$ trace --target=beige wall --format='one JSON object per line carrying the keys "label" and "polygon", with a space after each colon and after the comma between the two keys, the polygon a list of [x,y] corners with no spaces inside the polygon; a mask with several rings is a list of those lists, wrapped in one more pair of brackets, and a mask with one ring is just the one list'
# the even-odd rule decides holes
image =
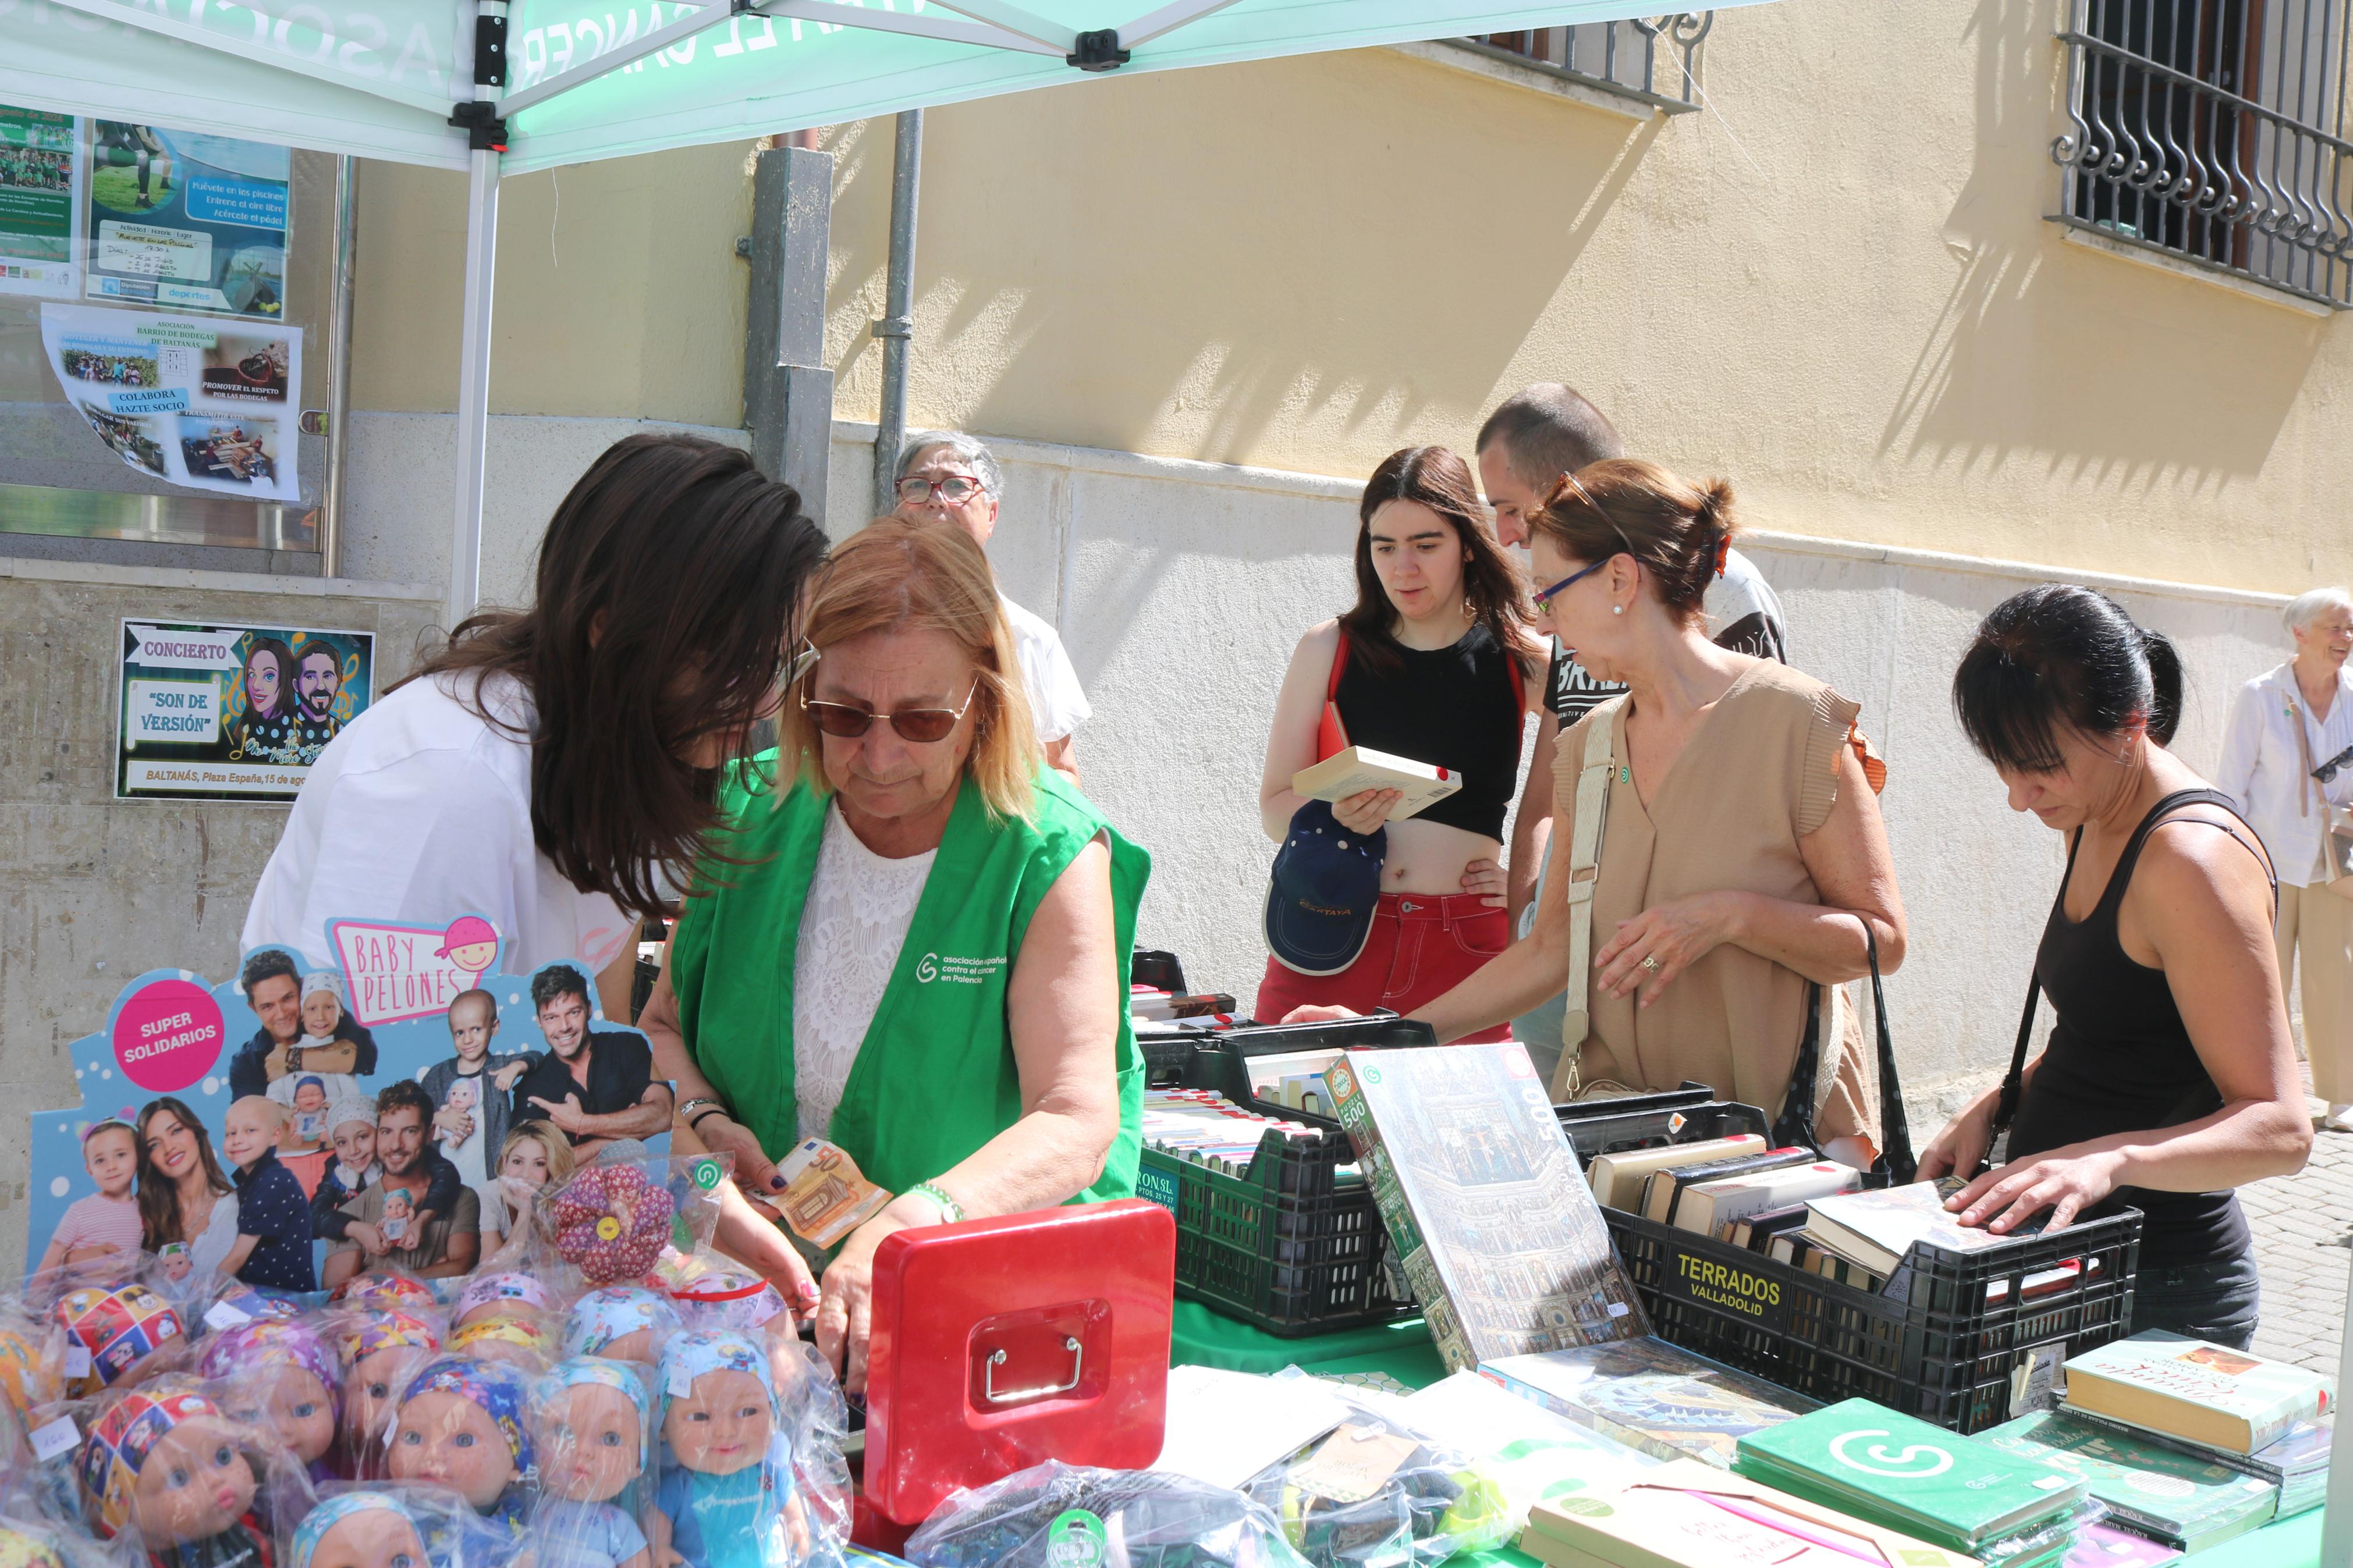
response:
{"label": "beige wall", "polygon": [[[912,418],[1108,449],[1355,477],[1405,442],[1464,443],[1498,396],[1537,377],[1567,378],[1603,404],[1641,452],[1736,479],[1757,525],[1817,535],[2272,591],[2353,574],[2336,506],[2353,468],[2345,433],[2353,353],[2346,324],[2067,244],[2052,225],[2063,64],[2049,0],[1934,5],[1785,0],[1719,14],[1705,60],[1713,111],[1643,124],[1386,50],[1103,80],[934,110],[926,141]],[[736,423],[744,148],[665,155],[520,179],[509,191],[499,303],[501,410]],[[459,186],[453,177],[372,171],[360,389],[366,407],[446,409],[453,377]],[[839,156],[828,339],[843,418],[872,417],[890,164],[888,124],[828,132]],[[546,242],[557,181],[565,195],[554,259]]]}

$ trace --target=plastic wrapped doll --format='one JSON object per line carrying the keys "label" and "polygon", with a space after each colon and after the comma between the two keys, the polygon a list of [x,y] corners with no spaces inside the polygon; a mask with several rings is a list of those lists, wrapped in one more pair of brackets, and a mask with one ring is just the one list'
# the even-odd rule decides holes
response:
{"label": "plastic wrapped doll", "polygon": [[691,1568],[779,1568],[797,1560],[796,1543],[807,1542],[806,1521],[793,1497],[791,1445],[780,1429],[781,1415],[766,1346],[753,1338],[728,1331],[691,1331],[673,1337],[663,1349],[660,1369],[664,1449],[653,1517],[658,1550],[665,1547]]}
{"label": "plastic wrapped doll", "polygon": [[432,1481],[454,1489],[487,1522],[512,1537],[520,1537],[527,1528],[533,1498],[525,1479],[533,1468],[533,1449],[526,1423],[528,1380],[521,1371],[503,1363],[446,1354],[427,1364],[405,1387],[396,1418],[387,1464],[393,1479]]}
{"label": "plastic wrapped doll", "polygon": [[254,1421],[274,1433],[304,1465],[313,1481],[326,1479],[332,1472],[327,1458],[337,1437],[342,1371],[323,1338],[306,1323],[271,1319],[249,1322],[207,1339],[199,1366],[200,1375],[223,1385],[217,1396],[239,1417]]}
{"label": "plastic wrapped doll", "polygon": [[638,1287],[612,1286],[592,1290],[575,1302],[567,1322],[563,1352],[568,1357],[590,1355],[651,1365],[658,1363],[661,1344],[683,1327],[679,1310],[663,1293]]}
{"label": "plastic wrapped doll", "polygon": [[534,1318],[519,1315],[482,1316],[452,1334],[446,1347],[453,1352],[463,1352],[509,1363],[534,1375],[543,1372],[556,1357],[557,1343],[554,1333]]}
{"label": "plastic wrapped doll", "polygon": [[382,1447],[397,1395],[411,1373],[439,1352],[441,1336],[432,1321],[403,1311],[364,1310],[347,1315],[338,1325],[336,1344],[343,1373],[341,1403],[346,1468],[355,1477],[367,1478],[383,1474]]}
{"label": "plastic wrapped doll", "polygon": [[76,1462],[88,1520],[97,1536],[110,1540],[135,1532],[153,1568],[272,1568],[271,1538],[259,1501],[262,1479],[244,1432],[191,1380],[174,1376],[120,1395],[101,1412],[82,1444]]}
{"label": "plastic wrapped doll", "polygon": [[427,1568],[430,1561],[418,1523],[403,1500],[387,1492],[358,1489],[324,1499],[308,1513],[296,1529],[288,1550],[285,1568]]}
{"label": "plastic wrapped doll", "polygon": [[332,1300],[346,1306],[416,1311],[439,1312],[441,1304],[429,1285],[408,1275],[388,1269],[376,1269],[355,1274],[333,1292]]}
{"label": "plastic wrapped doll", "polygon": [[57,1302],[53,1316],[67,1333],[67,1363],[63,1373],[72,1384],[68,1393],[84,1394],[103,1387],[133,1384],[178,1362],[185,1348],[185,1332],[180,1315],[165,1299],[135,1279],[106,1288],[88,1287],[69,1291]]}
{"label": "plastic wrapped doll", "polygon": [[650,1427],[649,1395],[637,1370],[617,1362],[585,1357],[566,1361],[540,1381],[533,1392],[533,1433],[541,1464],[542,1498],[532,1523],[538,1553],[535,1568],[649,1568],[652,1554],[630,1503],[638,1498]]}
{"label": "plastic wrapped doll", "polygon": [[452,1312],[452,1330],[461,1331],[484,1319],[555,1311],[560,1305],[557,1295],[535,1276],[517,1269],[474,1275],[457,1298]]}
{"label": "plastic wrapped doll", "polygon": [[17,1316],[15,1312],[0,1307],[0,1399],[20,1423],[26,1419],[34,1407],[62,1397],[61,1334]]}
{"label": "plastic wrapped doll", "polygon": [[687,1329],[754,1334],[785,1310],[784,1298],[765,1279],[726,1261],[712,1261],[698,1254],[690,1267],[674,1271],[678,1277],[670,1290]]}

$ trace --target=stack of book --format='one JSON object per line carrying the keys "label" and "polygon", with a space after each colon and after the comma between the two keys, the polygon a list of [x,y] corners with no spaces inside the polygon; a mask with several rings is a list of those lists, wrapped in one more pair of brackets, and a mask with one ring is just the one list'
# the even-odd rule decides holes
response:
{"label": "stack of book", "polygon": [[1479,1371],[1510,1393],[1541,1405],[1577,1424],[1659,1459],[1695,1458],[1723,1469],[1732,1467],[1737,1440],[1818,1408],[1818,1402],[1735,1371],[1654,1337],[1609,1344],[1500,1358],[1483,1363]]}
{"label": "stack of book", "polygon": [[[1325,1131],[1301,1122],[1276,1118],[1236,1104],[1213,1091],[1178,1089],[1145,1090],[1142,1134],[1145,1148],[1226,1174],[1246,1176],[1268,1131],[1279,1131],[1288,1138],[1313,1142],[1325,1136]],[[1337,1181],[1344,1185],[1360,1179],[1354,1165],[1341,1167]]]}
{"label": "stack of book", "polygon": [[[1785,1233],[1798,1255],[1785,1259],[1827,1278],[1901,1297],[1909,1293],[1903,1260],[1914,1244],[1926,1244],[1949,1253],[1979,1252],[2041,1231],[2047,1213],[2005,1234],[1961,1226],[1943,1205],[1967,1184],[1951,1179],[1867,1192],[1857,1191],[1810,1200],[1799,1226]],[[2041,1272],[2024,1281],[2026,1298],[2061,1289],[2080,1277],[2080,1264]]]}
{"label": "stack of book", "polygon": [[2302,1368],[2206,1342],[2153,1331],[2088,1352],[2065,1363],[2067,1415],[2116,1440],[2163,1450],[2259,1480],[2274,1492],[2274,1518],[2288,1518],[2320,1505],[2327,1489],[2335,1415],[2330,1380]]}
{"label": "stack of book", "polygon": [[1978,1568],[1971,1557],[1762,1483],[1684,1460],[1532,1507],[1518,1545],[1523,1552],[1551,1568],[1847,1568],[1894,1564],[1906,1568]]}
{"label": "stack of book", "polygon": [[1739,1439],[1736,1472],[1797,1496],[2008,1568],[2054,1568],[2065,1561],[2084,1524],[2099,1516],[2083,1478],[1970,1437],[1961,1436],[1863,1400],[1850,1400]]}
{"label": "stack of book", "polygon": [[2090,1495],[2108,1507],[2112,1520],[2154,1540],[2194,1553],[2263,1526],[2276,1515],[2280,1489],[2267,1480],[2163,1444],[2152,1437],[2106,1426],[2061,1412],[2044,1412],[2022,1417],[1980,1435],[1980,1440],[2084,1478]]}

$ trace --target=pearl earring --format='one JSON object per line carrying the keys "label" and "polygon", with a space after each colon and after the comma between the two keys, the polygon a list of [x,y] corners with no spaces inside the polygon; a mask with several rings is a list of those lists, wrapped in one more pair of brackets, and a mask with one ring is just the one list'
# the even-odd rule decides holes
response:
{"label": "pearl earring", "polygon": [[1622,616],[1623,612],[1623,605],[1612,605],[1612,614]]}

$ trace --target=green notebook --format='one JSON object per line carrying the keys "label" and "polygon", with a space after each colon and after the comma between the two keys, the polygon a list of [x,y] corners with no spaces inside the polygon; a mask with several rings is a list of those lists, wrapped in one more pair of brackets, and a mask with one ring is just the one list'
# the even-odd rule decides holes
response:
{"label": "green notebook", "polygon": [[1987,1544],[2029,1531],[2078,1505],[2087,1492],[2084,1479],[1856,1398],[1739,1438],[1736,1472],[1955,1550],[1975,1553]]}
{"label": "green notebook", "polygon": [[1982,1434],[1978,1440],[2084,1477],[2091,1493],[2117,1518],[2186,1552],[2196,1552],[2257,1528],[2273,1519],[2280,1489],[2266,1479],[2187,1455],[2156,1441],[2095,1425],[2055,1411],[2027,1415]]}

